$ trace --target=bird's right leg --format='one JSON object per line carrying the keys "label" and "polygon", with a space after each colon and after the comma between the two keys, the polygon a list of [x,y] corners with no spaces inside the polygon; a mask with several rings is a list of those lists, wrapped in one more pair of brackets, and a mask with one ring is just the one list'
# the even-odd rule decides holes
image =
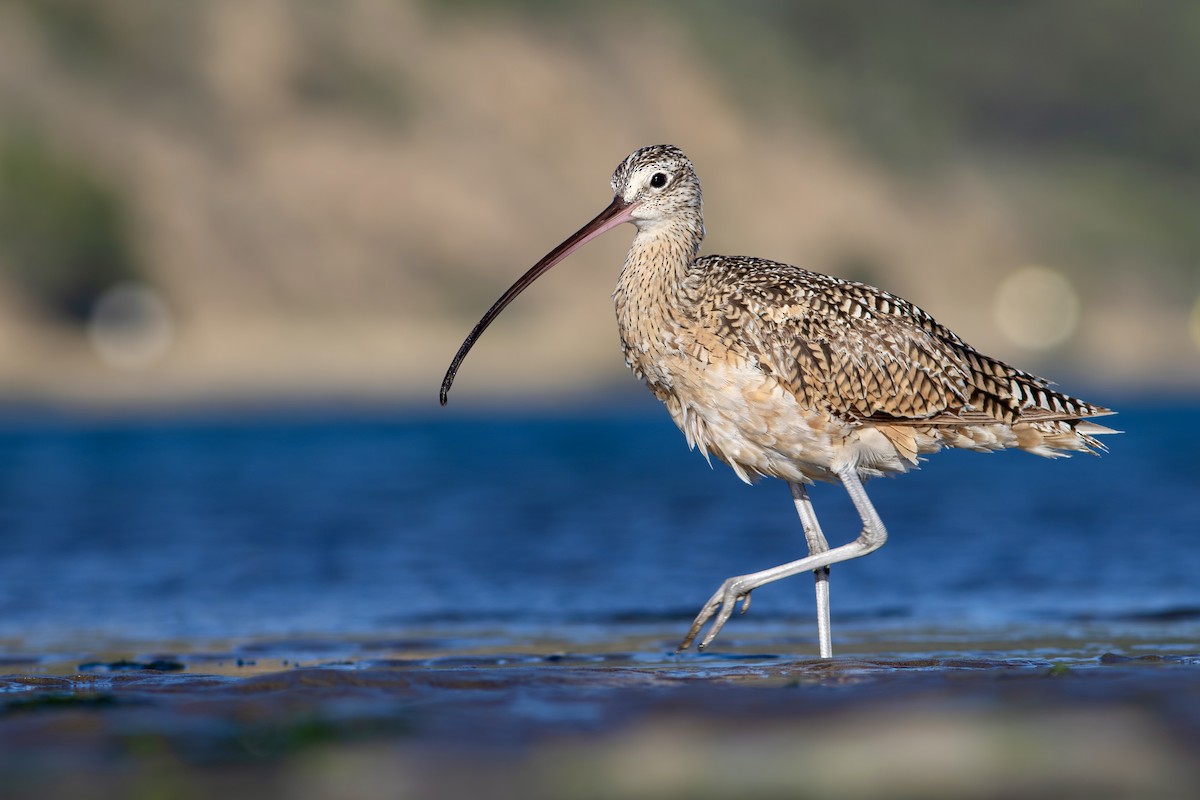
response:
{"label": "bird's right leg", "polygon": [[696,638],[707,621],[715,616],[711,627],[698,646],[702,650],[713,640],[730,617],[738,601],[758,587],[794,575],[823,568],[839,562],[863,556],[875,551],[886,542],[887,534],[882,522],[866,494],[857,473],[851,466],[837,473],[862,519],[863,528],[858,538],[847,544],[782,565],[758,572],[727,579],[700,611],[678,650],[686,649]]}
{"label": "bird's right leg", "polygon": [[[816,516],[804,484],[796,482],[788,482],[789,487],[799,516],[801,520],[810,556],[828,551],[829,547]],[[821,658],[832,658],[830,614],[829,584],[830,566],[814,570],[819,651]]]}

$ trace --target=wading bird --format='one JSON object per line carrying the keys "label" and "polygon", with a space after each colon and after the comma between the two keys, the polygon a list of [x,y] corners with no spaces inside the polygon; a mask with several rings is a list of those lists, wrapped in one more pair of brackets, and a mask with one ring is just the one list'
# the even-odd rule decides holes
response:
{"label": "wading bird", "polygon": [[[536,279],[587,242],[627,221],[637,228],[613,295],[626,363],[666,407],[692,447],[717,457],[747,483],[765,475],[787,481],[804,529],[809,555],[789,563],[725,580],[700,611],[678,649],[687,649],[710,619],[714,620],[698,646],[704,649],[725,625],[740,600],[745,613],[754,589],[792,575],[813,571],[816,581],[819,653],[831,657],[828,584],[830,565],[869,554],[884,544],[887,531],[862,486],[866,478],[908,472],[922,456],[948,446],[986,452],[1015,447],[1046,457],[1105,449],[1093,436],[1116,432],[1087,420],[1114,412],[1052,390],[1047,381],[978,352],[914,304],[871,286],[757,258],[698,254],[704,231],[700,182],[690,160],[674,145],[654,145],[637,150],[622,161],[611,178],[614,200],[605,210],[546,255],[497,300],[464,341],[443,379],[439,400],[444,405],[459,366],[475,342],[506,306]],[[804,487],[817,480],[843,484],[864,525],[857,539],[830,550]]]}

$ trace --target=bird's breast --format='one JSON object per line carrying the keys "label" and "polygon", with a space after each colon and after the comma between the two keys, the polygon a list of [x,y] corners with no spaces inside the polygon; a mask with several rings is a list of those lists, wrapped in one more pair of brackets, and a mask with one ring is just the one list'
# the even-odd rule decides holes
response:
{"label": "bird's breast", "polygon": [[884,434],[873,427],[839,417],[822,408],[803,406],[789,389],[749,360],[728,352],[720,356],[709,350],[662,357],[649,372],[644,366],[639,372],[653,393],[666,405],[669,413],[691,446],[728,464],[743,481],[752,482],[762,476],[800,482],[835,481],[837,472],[848,465],[865,477],[905,472],[915,466],[915,458],[909,458]]}

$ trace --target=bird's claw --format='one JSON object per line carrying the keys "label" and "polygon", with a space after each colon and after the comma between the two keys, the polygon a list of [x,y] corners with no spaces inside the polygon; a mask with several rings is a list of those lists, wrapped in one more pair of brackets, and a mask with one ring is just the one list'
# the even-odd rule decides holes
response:
{"label": "bird's claw", "polygon": [[749,609],[751,589],[746,587],[741,577],[734,577],[726,580],[701,609],[684,639],[678,647],[677,652],[687,649],[697,637],[709,619],[715,617],[707,633],[697,645],[697,650],[703,650],[712,642],[728,620],[740,599],[743,615]]}

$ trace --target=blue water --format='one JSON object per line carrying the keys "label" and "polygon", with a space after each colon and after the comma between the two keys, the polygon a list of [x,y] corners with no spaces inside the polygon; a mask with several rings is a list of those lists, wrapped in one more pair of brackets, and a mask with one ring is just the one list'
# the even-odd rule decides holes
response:
{"label": "blue water", "polygon": [[[587,626],[602,639],[606,628],[647,621],[683,629],[723,578],[791,560],[803,554],[803,537],[785,486],[775,480],[745,487],[722,464],[710,469],[659,409],[650,406],[590,415],[536,414],[295,415],[104,421],[9,418],[0,422],[0,644],[19,649],[76,639],[160,641],[247,636],[379,634],[457,624]],[[1020,453],[941,453],[916,473],[867,485],[892,537],[881,552],[833,569],[834,621],[910,620],[932,625],[1200,617],[1200,433],[1188,423],[1198,406],[1124,403],[1108,456],[1051,461]],[[749,620],[811,626],[811,581],[805,576],[756,591]],[[812,496],[828,538],[838,544],[858,534],[857,517],[840,487],[819,485]]]}

